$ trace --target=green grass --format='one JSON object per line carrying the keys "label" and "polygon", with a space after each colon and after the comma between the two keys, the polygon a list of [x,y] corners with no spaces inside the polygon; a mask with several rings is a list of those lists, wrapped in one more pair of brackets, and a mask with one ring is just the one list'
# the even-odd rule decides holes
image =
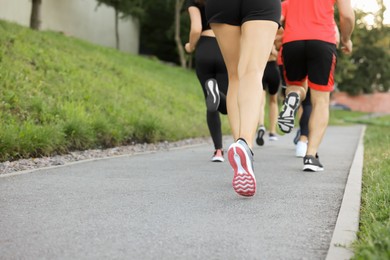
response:
{"label": "green grass", "polygon": [[360,123],[356,121],[367,114],[366,113],[353,111],[337,110],[330,110],[329,126],[330,125],[349,125],[358,123]]}
{"label": "green grass", "polygon": [[390,115],[375,119],[371,119],[365,135],[364,146],[364,164],[363,173],[362,202],[360,216],[360,226],[358,234],[358,239],[354,245],[355,255],[353,259],[369,259],[375,260],[390,259],[390,129],[389,125],[390,119]]}
{"label": "green grass", "polygon": [[360,260],[379,260],[390,259],[390,115],[379,117],[372,117],[368,114],[346,111],[335,110],[331,112],[331,124],[339,125],[358,124],[366,124],[367,126],[364,138],[364,160],[362,186],[362,198],[360,213],[360,223],[358,237],[353,246],[355,256],[351,259]]}
{"label": "green grass", "polygon": [[[190,137],[209,136],[205,118],[205,108],[203,95],[194,72],[163,64],[158,61],[120,52],[113,49],[101,47],[53,32],[38,32],[0,20],[0,161],[62,153],[72,150],[111,147],[132,142],[155,142],[165,140],[172,141]],[[224,133],[228,133],[227,119],[223,117]]]}

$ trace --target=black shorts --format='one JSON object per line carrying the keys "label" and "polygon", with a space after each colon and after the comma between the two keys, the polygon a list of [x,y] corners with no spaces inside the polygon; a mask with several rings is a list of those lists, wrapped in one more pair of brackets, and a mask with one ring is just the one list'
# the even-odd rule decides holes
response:
{"label": "black shorts", "polygon": [[239,26],[248,21],[259,20],[268,20],[273,21],[279,24],[280,20],[281,12],[281,2],[278,0],[207,0],[206,5],[206,16],[208,20],[208,23],[221,23]]}
{"label": "black shorts", "polygon": [[266,66],[263,77],[262,81],[264,90],[268,90],[269,95],[275,95],[278,91],[280,84],[280,78],[279,69],[277,65],[276,61],[269,61]]}
{"label": "black shorts", "polygon": [[320,91],[332,91],[334,87],[334,72],[337,61],[336,45],[331,43],[317,40],[304,40],[300,41],[296,41],[285,43],[283,46],[283,50],[282,54],[285,73],[285,79],[288,85],[301,85],[304,80],[308,79],[308,86],[313,89]]}

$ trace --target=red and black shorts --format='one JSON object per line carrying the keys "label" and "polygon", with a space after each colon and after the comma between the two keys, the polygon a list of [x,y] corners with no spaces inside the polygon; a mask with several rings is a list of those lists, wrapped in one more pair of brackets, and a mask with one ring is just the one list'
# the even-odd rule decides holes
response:
{"label": "red and black shorts", "polygon": [[248,21],[259,20],[268,20],[273,21],[279,24],[280,20],[281,12],[281,4],[279,0],[207,0],[206,5],[206,16],[208,20],[208,23],[221,23],[239,26]]}
{"label": "red and black shorts", "polygon": [[315,90],[331,92],[334,87],[334,73],[337,61],[336,45],[331,43],[318,40],[303,40],[301,41],[294,41],[283,44],[283,50],[282,54],[285,73],[285,78],[288,85],[302,86],[302,84],[307,78],[309,87]]}

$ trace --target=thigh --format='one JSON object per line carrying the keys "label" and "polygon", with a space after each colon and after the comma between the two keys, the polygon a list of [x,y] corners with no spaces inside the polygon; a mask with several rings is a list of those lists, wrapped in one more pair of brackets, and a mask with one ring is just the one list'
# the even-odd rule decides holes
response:
{"label": "thigh", "polygon": [[210,54],[211,55],[214,61],[214,69],[215,77],[218,83],[219,91],[226,95],[227,94],[228,86],[228,74],[224,60],[221,52],[217,42],[216,38],[214,37],[209,47]]}
{"label": "thigh", "polygon": [[334,72],[337,62],[336,45],[334,44],[322,41],[313,41],[307,41],[308,70],[308,81],[309,87],[321,91],[332,91],[334,87]]}
{"label": "thigh", "polygon": [[210,47],[211,43],[209,37],[201,37],[198,43],[195,55],[195,68],[196,74],[201,85],[205,96],[206,98],[206,94],[205,83],[208,79],[215,78],[215,61],[212,56],[213,52],[211,50],[210,52]]}
{"label": "thigh", "polygon": [[303,82],[307,76],[307,65],[305,49],[306,47],[305,41],[295,41],[289,42],[284,44],[282,53],[285,78],[287,85],[291,85],[302,86]]}
{"label": "thigh", "polygon": [[239,26],[235,26],[224,24],[215,23],[210,25],[211,26],[217,38],[218,44],[224,60],[229,76],[228,78],[237,76],[237,70],[240,54],[240,44],[241,30]]}
{"label": "thigh", "polygon": [[278,26],[277,24],[271,21],[249,21],[243,24],[241,28],[242,33],[241,38],[240,54],[239,69],[240,73],[253,71],[257,71],[261,72],[261,79],[270,54],[276,34]]}

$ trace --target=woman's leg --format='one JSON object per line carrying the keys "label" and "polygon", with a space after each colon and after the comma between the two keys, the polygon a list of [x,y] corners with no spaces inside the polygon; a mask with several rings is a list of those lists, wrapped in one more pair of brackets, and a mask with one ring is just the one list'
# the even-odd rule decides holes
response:
{"label": "woman's leg", "polygon": [[278,113],[278,100],[277,94],[275,94],[269,96],[269,124],[270,124],[269,128],[269,132],[273,134],[276,134],[276,128]]}
{"label": "woman's leg", "polygon": [[224,24],[210,24],[217,38],[218,43],[223,56],[228,73],[229,82],[228,85],[227,97],[226,97],[228,117],[230,125],[234,140],[238,139],[240,137],[239,132],[240,121],[239,116],[239,111],[237,99],[239,83],[238,72],[238,68],[240,45],[241,30],[239,26],[235,26]]}
{"label": "woman's leg", "polygon": [[207,111],[207,122],[210,133],[214,144],[214,148],[217,150],[218,149],[223,149],[222,138],[221,123],[220,116],[218,111],[211,112]]}
{"label": "woman's leg", "polygon": [[240,137],[246,140],[249,146],[252,147],[255,134],[259,118],[259,113],[255,113],[252,111],[260,111],[262,103],[261,94],[263,90],[262,83],[263,73],[271,51],[278,27],[277,23],[270,21],[248,21],[242,25],[242,31],[240,51],[240,57],[238,71],[240,80],[239,84],[238,100],[240,124],[239,133]]}
{"label": "woman's leg", "polygon": [[261,107],[259,115],[259,124],[257,125],[261,126],[264,126],[265,117],[265,113],[266,97],[266,91],[262,91],[261,94]]}

